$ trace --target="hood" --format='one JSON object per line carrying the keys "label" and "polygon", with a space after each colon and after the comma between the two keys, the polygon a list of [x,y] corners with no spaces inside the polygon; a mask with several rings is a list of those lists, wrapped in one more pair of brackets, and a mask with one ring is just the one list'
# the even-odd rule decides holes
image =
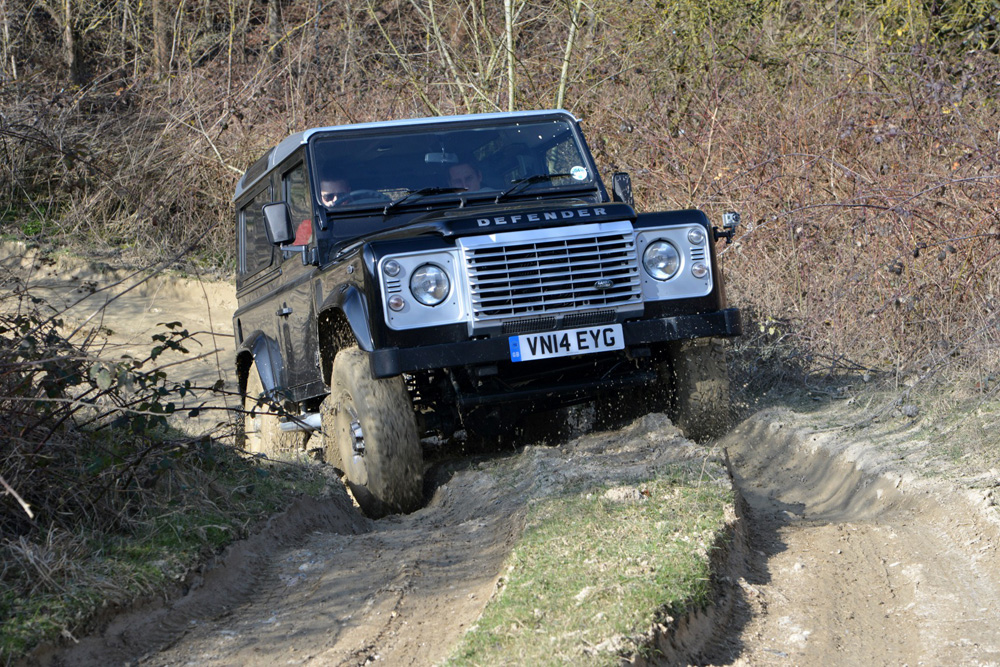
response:
{"label": "hood", "polygon": [[537,228],[635,219],[636,213],[629,205],[617,202],[594,204],[575,199],[541,201],[450,209],[430,212],[414,218],[406,225],[367,237],[364,241],[393,240],[428,235],[443,237],[464,236]]}

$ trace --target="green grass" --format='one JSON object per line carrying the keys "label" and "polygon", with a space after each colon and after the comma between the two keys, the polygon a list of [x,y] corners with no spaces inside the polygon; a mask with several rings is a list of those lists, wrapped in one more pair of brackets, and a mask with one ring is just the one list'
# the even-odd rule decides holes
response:
{"label": "green grass", "polygon": [[287,506],[291,498],[302,494],[319,495],[327,481],[315,466],[269,465],[238,456],[220,447],[219,454],[206,468],[183,467],[183,481],[167,491],[149,492],[146,505],[120,529],[81,528],[75,535],[53,529],[48,535],[30,540],[5,540],[0,546],[5,568],[0,579],[0,663],[19,657],[41,642],[87,631],[89,619],[106,603],[125,603],[139,596],[154,593],[182,580],[189,568],[203,558],[253,531],[264,519]]}
{"label": "green grass", "polygon": [[606,488],[599,487],[542,500],[531,508],[525,533],[510,556],[500,590],[486,608],[479,622],[467,633],[448,665],[541,664],[612,665],[643,647],[638,642],[654,623],[705,605],[711,600],[709,553],[724,528],[724,509],[733,502],[730,489],[677,476],[659,478],[627,486],[642,491],[642,500],[618,503],[605,497]]}

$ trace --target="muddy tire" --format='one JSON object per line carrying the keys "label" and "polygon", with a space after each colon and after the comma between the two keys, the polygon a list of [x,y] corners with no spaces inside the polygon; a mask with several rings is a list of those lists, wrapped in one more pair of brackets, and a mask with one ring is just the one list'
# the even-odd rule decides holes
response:
{"label": "muddy tire", "polygon": [[302,431],[282,431],[279,426],[280,422],[276,406],[267,402],[258,405],[258,398],[263,395],[263,388],[255,362],[249,368],[242,397],[242,410],[237,427],[237,446],[251,453],[263,454],[270,458],[290,458],[296,456],[305,446],[310,434]]}
{"label": "muddy tire", "polygon": [[374,518],[396,513],[408,513],[418,508],[422,500],[422,452],[412,404],[402,377],[375,379],[371,373],[367,355],[355,347],[339,351],[333,363],[330,396],[324,401],[322,418],[326,459],[344,472],[345,480],[365,514]]}
{"label": "muddy tire", "polygon": [[660,373],[667,375],[663,381],[671,387],[671,418],[689,439],[703,440],[721,435],[729,429],[730,421],[729,383],[724,342],[719,339],[699,339],[676,343],[671,346],[670,361]]}

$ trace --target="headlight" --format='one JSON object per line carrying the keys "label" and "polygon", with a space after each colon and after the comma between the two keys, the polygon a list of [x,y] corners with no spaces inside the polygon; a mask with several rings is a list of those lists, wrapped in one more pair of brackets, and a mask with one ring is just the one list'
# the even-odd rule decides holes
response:
{"label": "headlight", "polygon": [[643,254],[643,265],[648,274],[657,280],[666,281],[675,275],[680,265],[680,256],[675,247],[669,242],[660,240],[649,244]]}
{"label": "headlight", "polygon": [[446,272],[438,266],[433,264],[424,264],[413,272],[410,282],[410,290],[417,301],[426,306],[435,306],[443,302],[450,292],[450,280]]}

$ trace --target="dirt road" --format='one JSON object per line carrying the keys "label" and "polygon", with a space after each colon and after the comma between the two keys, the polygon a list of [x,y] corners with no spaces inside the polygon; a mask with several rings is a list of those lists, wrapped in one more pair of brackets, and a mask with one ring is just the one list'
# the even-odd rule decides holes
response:
{"label": "dirt road", "polygon": [[[411,515],[372,522],[360,516],[338,484],[324,503],[301,503],[273,522],[272,531],[234,548],[224,564],[195,581],[189,596],[114,620],[101,636],[83,641],[68,653],[44,657],[49,664],[110,664],[137,660],[144,665],[433,664],[444,658],[464,630],[475,622],[494,589],[510,547],[520,531],[525,498],[561,480],[596,477],[611,480],[670,462],[703,460],[707,450],[680,437],[664,417],[652,414],[621,432],[589,434],[559,447],[531,447],[506,456],[503,464],[519,471],[515,482],[500,484],[490,468],[500,462],[440,461],[428,472],[428,506]],[[739,489],[747,502],[748,558],[725,571],[737,600],[733,617],[718,627],[708,647],[688,657],[694,663],[751,665],[902,664],[1000,664],[1000,570],[997,519],[991,488],[1000,485],[996,471],[979,476],[973,490],[918,475],[882,443],[849,441],[841,432],[818,429],[816,416],[775,410],[756,415],[716,445],[728,449]],[[216,330],[221,352],[173,368],[210,383],[227,372],[232,287],[228,284],[160,279],[119,298],[100,318],[111,333],[110,344],[123,350],[146,344],[148,331],[161,321],[182,320],[190,330]],[[54,295],[71,293],[91,277],[56,271],[34,273],[36,284]],[[77,305],[80,321],[93,313]]]}
{"label": "dirt road", "polygon": [[730,448],[740,489],[750,508],[750,558],[742,581],[742,605],[714,654],[705,656],[710,662],[744,665],[792,664],[895,665],[998,664],[1000,659],[1000,564],[997,553],[997,514],[990,491],[963,490],[910,473],[875,443],[848,444],[841,435],[819,432],[802,424],[809,419],[785,411],[759,415],[739,427],[721,443]]}

